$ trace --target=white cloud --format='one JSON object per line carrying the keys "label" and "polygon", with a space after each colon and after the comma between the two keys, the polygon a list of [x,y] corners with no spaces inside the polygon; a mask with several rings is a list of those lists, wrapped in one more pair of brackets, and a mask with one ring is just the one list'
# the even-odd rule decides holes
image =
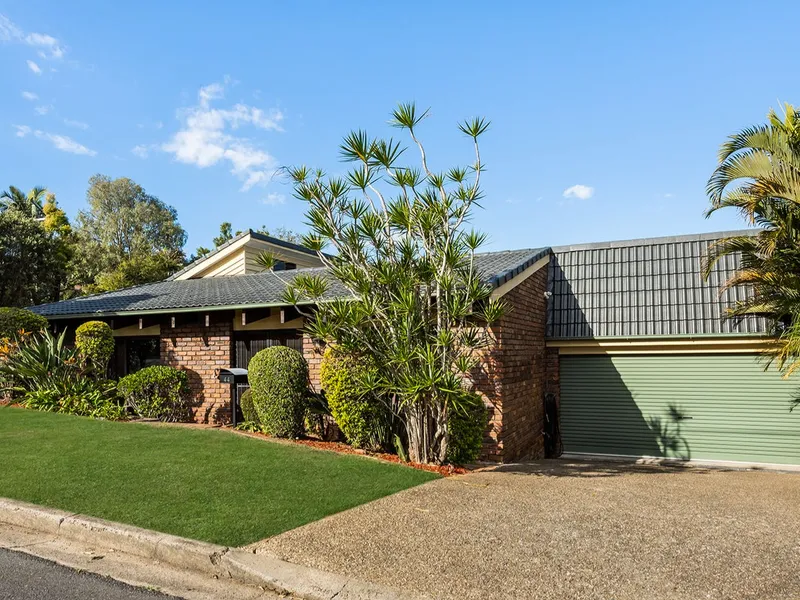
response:
{"label": "white cloud", "polygon": [[42,71],[38,64],[31,60],[27,60],[27,64],[30,70],[34,73],[38,75],[40,75]]}
{"label": "white cloud", "polygon": [[34,110],[37,114],[41,115],[45,115],[49,113],[52,109],[54,107],[51,105],[44,105],[40,106],[36,106]]}
{"label": "white cloud", "polygon": [[147,158],[149,154],[149,148],[144,145],[137,145],[130,150],[136,156],[143,159]]}
{"label": "white cloud", "polygon": [[86,123],[81,121],[69,119],[64,119],[64,124],[68,126],[80,129],[85,130],[89,129],[89,125]]}
{"label": "white cloud", "polygon": [[665,193],[663,197],[666,199],[672,198],[673,196],[673,194],[671,193]]}
{"label": "white cloud", "polygon": [[40,130],[36,130],[34,134],[37,138],[51,142],[54,147],[59,150],[70,153],[81,155],[96,156],[96,151],[92,150],[72,139],[66,136],[44,132]]}
{"label": "white cloud", "polygon": [[29,101],[33,101],[38,100],[39,96],[35,93],[28,91],[22,91],[21,94],[23,98]]}
{"label": "white cloud", "polygon": [[258,108],[239,103],[228,109],[213,108],[211,103],[224,98],[225,84],[215,83],[202,87],[198,92],[198,105],[178,111],[178,117],[182,122],[182,129],[160,148],[172,154],[178,161],[204,168],[226,161],[229,165],[231,173],[242,181],[241,191],[246,191],[257,185],[266,184],[274,174],[277,164],[272,156],[249,139],[230,133],[247,126],[263,130],[281,131],[282,114],[279,110],[264,111]]}
{"label": "white cloud", "polygon": [[578,184],[570,187],[563,191],[563,197],[568,198],[577,198],[583,200],[591,198],[594,194],[594,188],[587,186]]}
{"label": "white cloud", "polygon": [[262,203],[266,205],[276,205],[285,204],[287,198],[282,194],[272,192],[268,194],[263,200],[262,198]]}
{"label": "white cloud", "polygon": [[9,19],[4,15],[0,14],[0,41],[12,43],[24,44],[38,49],[37,53],[41,58],[45,59],[49,58],[58,59],[64,58],[65,49],[56,38],[48,34],[33,32],[26,33]]}
{"label": "white cloud", "polygon": [[15,125],[17,137],[23,138],[32,133],[37,138],[41,140],[48,141],[57,149],[66,152],[80,155],[95,156],[97,152],[90,149],[69,137],[40,130],[32,130],[29,126],[21,125]]}

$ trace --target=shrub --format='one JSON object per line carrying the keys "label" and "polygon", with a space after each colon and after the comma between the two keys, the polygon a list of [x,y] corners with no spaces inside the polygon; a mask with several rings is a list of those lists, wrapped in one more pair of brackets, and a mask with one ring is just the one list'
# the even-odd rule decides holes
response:
{"label": "shrub", "polygon": [[254,406],[252,398],[252,393],[251,389],[247,389],[242,394],[240,398],[240,406],[243,415],[244,421],[248,423],[259,424],[259,418]]}
{"label": "shrub", "polygon": [[258,352],[249,362],[248,373],[254,407],[262,425],[269,434],[279,437],[299,437],[303,432],[308,386],[308,366],[302,355],[297,350],[284,346],[272,346]]}
{"label": "shrub", "polygon": [[359,382],[364,377],[373,369],[365,360],[339,350],[332,346],[327,346],[320,365],[320,381],[334,420],[351,445],[355,447],[375,450],[386,446],[390,436],[388,407],[371,395],[362,393]]}
{"label": "shrub", "polygon": [[186,372],[169,366],[150,366],[122,378],[118,383],[117,387],[120,394],[124,399],[126,406],[132,409],[140,418],[155,418],[165,421],[178,421],[187,419],[189,415],[189,393],[188,378]]}
{"label": "shrub", "polygon": [[18,308],[8,307],[0,308],[0,339],[5,338],[13,339],[17,337],[20,331],[35,333],[39,333],[48,329],[48,322],[46,318],[27,310]]}
{"label": "shrub", "polygon": [[110,360],[114,351],[114,343],[113,332],[108,324],[100,321],[88,321],[77,327],[75,334],[75,345],[82,360],[99,375],[105,374]]}
{"label": "shrub", "polygon": [[478,458],[482,449],[483,439],[488,422],[488,410],[480,397],[474,394],[466,395],[459,407],[451,407],[448,414],[448,421],[449,441],[447,451],[447,459],[449,463],[461,465],[473,462]]}
{"label": "shrub", "polygon": [[57,337],[46,331],[39,334],[32,334],[21,339],[14,351],[6,356],[0,364],[0,376],[13,384],[12,390],[22,394],[22,405],[33,409],[74,414],[98,418],[117,419],[124,417],[124,409],[117,401],[115,383],[106,380],[86,377],[80,365],[76,349],[64,345],[65,332]]}

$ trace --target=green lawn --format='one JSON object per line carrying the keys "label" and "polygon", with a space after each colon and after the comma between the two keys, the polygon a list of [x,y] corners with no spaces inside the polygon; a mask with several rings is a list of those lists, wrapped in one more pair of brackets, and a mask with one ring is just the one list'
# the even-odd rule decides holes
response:
{"label": "green lawn", "polygon": [[4,407],[0,409],[0,496],[13,498],[196,539],[232,546],[244,545],[436,478],[433,474],[357,456],[349,456],[292,445],[247,438],[225,431],[166,427],[98,421],[80,417]]}

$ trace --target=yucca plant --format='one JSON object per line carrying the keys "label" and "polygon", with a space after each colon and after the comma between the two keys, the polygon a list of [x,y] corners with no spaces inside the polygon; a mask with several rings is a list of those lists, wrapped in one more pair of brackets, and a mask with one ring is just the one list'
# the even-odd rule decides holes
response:
{"label": "yucca plant", "polygon": [[66,330],[56,337],[48,331],[31,335],[23,342],[0,363],[0,372],[6,381],[12,382],[11,390],[24,391],[53,388],[56,382],[75,382],[82,377],[79,358],[76,350],[65,345]]}
{"label": "yucca plant", "polygon": [[711,245],[706,266],[706,275],[723,256],[737,253],[741,256],[739,270],[724,284],[725,288],[744,286],[751,292],[746,299],[729,308],[727,317],[737,319],[758,316],[767,318],[773,327],[778,343],[767,351],[768,359],[774,360],[787,377],[800,367],[800,111],[787,104],[782,115],[770,110],[767,123],[747,128],[732,136],[721,147],[718,166],[709,181],[707,190],[711,203],[707,216],[723,208],[732,208],[740,212],[748,223],[759,228],[755,234],[725,238]]}
{"label": "yucca plant", "polygon": [[[314,338],[336,343],[342,350],[366,357],[379,367],[359,381],[362,392],[384,398],[403,424],[411,461],[440,463],[446,460],[449,439],[448,412],[461,410],[472,386],[471,373],[479,365],[478,354],[493,341],[488,325],[498,320],[506,309],[502,301],[491,299],[491,289],[483,283],[475,267],[474,254],[487,237],[465,228],[481,198],[480,180],[483,169],[478,140],[489,128],[489,122],[477,117],[458,126],[471,144],[475,159],[470,166],[434,171],[417,134],[429,111],[419,112],[414,104],[403,104],[393,112],[390,124],[406,132],[419,157],[417,163],[402,162],[407,149],[393,139],[372,138],[365,131],[353,131],[340,146],[342,160],[354,165],[344,177],[327,177],[322,171],[299,167],[289,169],[296,196],[308,204],[306,216],[311,232],[303,238],[304,244],[316,250],[330,275],[297,275],[285,294],[285,301],[300,306],[313,303],[319,308],[307,319],[307,332]],[[332,281],[349,291],[349,297],[327,300],[325,295]],[[330,246],[334,257],[322,252]]]}

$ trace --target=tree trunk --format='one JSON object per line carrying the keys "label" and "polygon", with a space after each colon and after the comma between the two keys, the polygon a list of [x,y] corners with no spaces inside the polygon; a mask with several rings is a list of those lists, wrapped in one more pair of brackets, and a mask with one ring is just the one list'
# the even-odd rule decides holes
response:
{"label": "tree trunk", "polygon": [[443,401],[428,398],[417,401],[404,409],[404,417],[408,441],[408,447],[409,461],[417,463],[429,463],[442,464],[446,458],[448,437],[446,423],[446,408]]}

